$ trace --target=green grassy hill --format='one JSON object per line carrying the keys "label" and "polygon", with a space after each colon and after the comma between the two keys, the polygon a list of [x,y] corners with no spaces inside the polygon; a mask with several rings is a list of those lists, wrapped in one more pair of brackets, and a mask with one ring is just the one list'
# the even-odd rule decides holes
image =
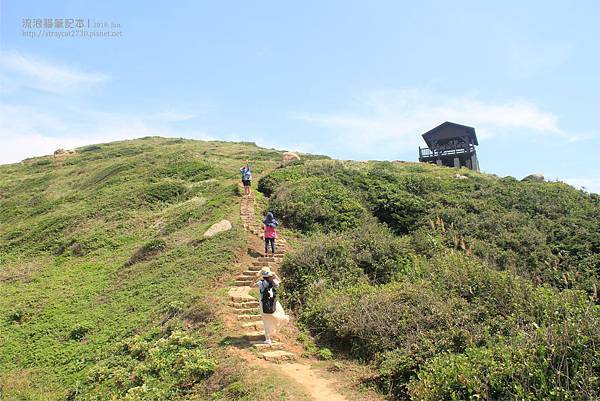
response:
{"label": "green grassy hill", "polygon": [[[280,218],[295,249],[283,262],[284,302],[297,314],[307,352],[362,362],[371,371],[364,383],[396,400],[529,399],[592,399],[600,397],[600,311],[597,305],[600,270],[600,197],[578,191],[562,183],[524,182],[467,171],[451,169],[413,163],[339,162],[316,156],[280,168],[281,152],[245,143],[206,142],[178,139],[148,138],[79,148],[74,155],[39,157],[0,167],[0,398],[10,400],[245,400],[292,399],[269,374],[244,374],[241,362],[223,351],[223,310],[227,281],[233,277],[236,259],[248,248],[239,221],[238,169],[245,159],[251,159],[266,205]],[[209,239],[201,239],[206,228],[225,217],[233,222],[233,230]]]}
{"label": "green grassy hill", "polygon": [[[2,399],[53,400],[122,399],[128,389],[157,386],[157,394],[129,394],[127,399],[167,399],[178,394],[202,393],[201,382],[218,368],[214,362],[219,358],[210,352],[211,341],[219,341],[220,319],[215,312],[220,279],[231,273],[235,256],[246,243],[240,225],[237,186],[240,166],[246,158],[254,161],[254,174],[273,167],[281,158],[281,152],[259,148],[250,143],[203,142],[177,139],[146,138],[80,148],[75,155],[39,157],[0,167],[0,391]],[[233,229],[215,238],[200,240],[208,226],[227,217],[235,224]]]}
{"label": "green grassy hill", "polygon": [[311,161],[275,170],[260,180],[258,188],[270,197],[269,208],[301,236],[304,247],[284,260],[281,270],[285,279],[286,300],[319,345],[333,348],[335,354],[364,361],[377,372],[375,382],[384,393],[397,400],[600,400],[600,308],[597,301],[600,284],[600,196],[575,190],[567,184],[514,180],[474,172],[414,163]]}

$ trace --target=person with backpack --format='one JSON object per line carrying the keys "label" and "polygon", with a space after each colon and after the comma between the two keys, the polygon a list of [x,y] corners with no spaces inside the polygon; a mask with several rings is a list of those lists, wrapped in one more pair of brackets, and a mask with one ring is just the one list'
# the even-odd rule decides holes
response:
{"label": "person with backpack", "polygon": [[245,167],[240,168],[240,170],[242,181],[244,188],[244,195],[247,195],[246,196],[250,194],[252,177],[249,161],[247,159]]}
{"label": "person with backpack", "polygon": [[265,334],[265,339],[264,344],[272,345],[272,338],[278,331],[281,325],[289,321],[289,316],[285,314],[283,308],[276,298],[277,290],[280,284],[280,279],[267,267],[260,272],[261,279],[256,282],[260,292],[260,297],[259,306],[263,322]]}
{"label": "person with backpack", "polygon": [[268,212],[263,222],[264,226],[265,251],[265,256],[268,257],[269,244],[271,245],[272,257],[275,253],[275,240],[277,235],[276,230],[278,223],[274,216],[272,212]]}

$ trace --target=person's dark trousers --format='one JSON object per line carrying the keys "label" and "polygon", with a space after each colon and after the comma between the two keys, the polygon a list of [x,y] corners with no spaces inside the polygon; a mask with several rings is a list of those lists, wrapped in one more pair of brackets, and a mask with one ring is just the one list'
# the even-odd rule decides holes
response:
{"label": "person's dark trousers", "polygon": [[269,242],[271,245],[272,254],[274,255],[275,251],[275,238],[265,238],[265,254],[268,254]]}

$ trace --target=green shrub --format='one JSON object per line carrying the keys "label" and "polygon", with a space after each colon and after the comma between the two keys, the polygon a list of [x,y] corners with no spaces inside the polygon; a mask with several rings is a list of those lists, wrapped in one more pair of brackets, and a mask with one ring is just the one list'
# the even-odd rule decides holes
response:
{"label": "green shrub", "polygon": [[260,178],[258,182],[258,190],[268,197],[274,193],[282,183],[289,182],[308,177],[307,173],[303,172],[302,166],[288,166],[284,168],[275,169],[274,171]]}
{"label": "green shrub", "polygon": [[148,186],[145,190],[145,197],[147,201],[151,203],[162,202],[171,202],[180,200],[186,192],[186,188],[181,184],[173,182],[162,182],[160,183],[152,184]]}
{"label": "green shrub", "polygon": [[9,323],[21,323],[24,319],[26,314],[25,313],[22,309],[15,309],[8,313],[6,320]]}
{"label": "green shrub", "polygon": [[408,237],[401,238],[393,235],[387,227],[379,224],[367,223],[352,231],[349,236],[351,241],[352,257],[354,261],[363,271],[368,276],[370,281],[375,284],[380,284],[389,282],[395,277],[412,269],[414,251],[413,251]]}
{"label": "green shrub", "polygon": [[320,296],[313,296],[308,302],[301,315],[302,320],[321,340],[329,342],[333,346],[344,349],[359,358],[372,359],[382,352],[396,350],[407,354],[413,362],[418,364],[438,352],[449,349],[460,350],[469,342],[474,340],[474,334],[465,333],[464,326],[473,319],[466,303],[460,299],[437,293],[424,282],[417,285],[413,283],[395,283],[383,286],[363,285],[323,291]]}
{"label": "green shrub", "polygon": [[[96,365],[88,370],[86,383],[95,389],[99,389],[107,385],[113,390],[116,399],[135,400],[158,400],[173,399],[176,395],[187,394],[196,384],[205,380],[215,371],[217,364],[215,360],[208,356],[201,343],[192,335],[179,331],[174,331],[169,334],[152,334],[145,336],[136,336],[118,344],[115,356],[107,362]],[[93,391],[87,395],[93,400]]]}
{"label": "green shrub", "polygon": [[[428,362],[409,386],[409,392],[412,399],[431,401],[456,399],[465,400],[582,400],[591,400],[600,398],[600,388],[597,384],[599,363],[598,358],[590,348],[591,339],[578,336],[567,345],[562,341],[548,343],[538,338],[531,340],[520,339],[510,342],[502,342],[486,347],[469,348],[464,354],[443,354]],[[559,333],[562,338],[564,333]]]}
{"label": "green shrub", "polygon": [[[469,179],[456,180],[452,169],[423,165],[416,166],[386,162],[357,163],[333,161],[308,161],[301,165],[277,169],[261,179],[260,190],[268,196],[282,190],[286,202],[274,202],[280,216],[290,217],[290,226],[309,233],[323,230],[323,224],[315,224],[309,217],[312,210],[316,217],[329,208],[329,199],[318,195],[306,200],[299,191],[293,192],[305,179],[317,181],[333,181],[352,190],[353,199],[362,200],[375,217],[388,225],[394,233],[414,235],[413,244],[419,253],[431,255],[439,252],[439,246],[455,248],[457,244],[449,238],[450,232],[475,255],[495,267],[512,270],[538,283],[548,283],[555,287],[585,289],[591,296],[600,286],[600,276],[597,256],[600,252],[600,197],[582,192],[561,183],[519,182],[513,179],[501,179],[472,172],[463,172]],[[449,231],[432,235],[427,222],[441,218]],[[335,230],[346,230],[349,224],[339,227],[335,222],[326,221]]]}
{"label": "green shrub", "polygon": [[375,216],[382,222],[386,223],[393,231],[399,234],[409,233],[415,229],[418,221],[426,215],[426,204],[424,200],[417,196],[397,188],[390,186],[384,186],[371,191],[369,199],[369,203]]}
{"label": "green shrub", "polygon": [[353,260],[351,250],[347,240],[338,236],[316,236],[299,252],[287,255],[282,264],[280,272],[286,277],[284,284],[285,291],[283,295],[290,304],[299,305],[311,297],[311,292],[320,292],[327,288],[340,288],[346,285],[354,284],[365,280],[365,276]]}
{"label": "green shrub", "polygon": [[159,254],[166,249],[166,243],[164,240],[156,238],[158,239],[153,239],[146,243],[134,253],[131,257],[125,264],[125,266],[130,266],[134,264],[139,262],[148,260],[154,257]]}
{"label": "green shrub", "polygon": [[99,184],[103,183],[111,178],[128,169],[131,167],[129,164],[123,163],[118,164],[114,164],[99,170],[86,179],[81,182],[80,187],[83,189],[94,187],[99,187]]}
{"label": "green shrub", "polygon": [[159,175],[166,177],[176,178],[189,181],[200,181],[216,177],[223,174],[223,172],[212,164],[204,161],[192,160],[188,160],[184,161],[179,161],[171,163],[166,167],[160,171]]}
{"label": "green shrub", "polygon": [[358,199],[354,196],[352,192],[341,184],[331,179],[307,178],[287,184],[279,189],[270,200],[269,207],[286,225],[307,232],[329,232],[354,228],[366,217],[366,210]]}
{"label": "green shrub", "polygon": [[76,324],[70,331],[68,335],[68,339],[76,341],[80,341],[86,336],[90,329],[86,325],[80,324]]}
{"label": "green shrub", "polygon": [[319,359],[324,360],[331,360],[333,357],[333,352],[328,348],[321,348],[320,350],[319,348],[318,355]]}
{"label": "green shrub", "polygon": [[77,149],[79,153],[93,152],[98,151],[102,149],[102,147],[98,145],[89,145],[91,146],[87,146]]}

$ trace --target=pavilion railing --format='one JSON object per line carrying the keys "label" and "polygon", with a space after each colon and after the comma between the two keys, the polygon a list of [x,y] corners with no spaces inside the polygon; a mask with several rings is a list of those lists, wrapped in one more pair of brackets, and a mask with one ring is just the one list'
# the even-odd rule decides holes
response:
{"label": "pavilion railing", "polygon": [[466,147],[448,148],[444,149],[444,148],[433,149],[427,148],[423,148],[419,147],[419,158],[431,158],[444,156],[451,155],[455,155],[469,153],[474,153],[475,149],[474,145],[470,144]]}

